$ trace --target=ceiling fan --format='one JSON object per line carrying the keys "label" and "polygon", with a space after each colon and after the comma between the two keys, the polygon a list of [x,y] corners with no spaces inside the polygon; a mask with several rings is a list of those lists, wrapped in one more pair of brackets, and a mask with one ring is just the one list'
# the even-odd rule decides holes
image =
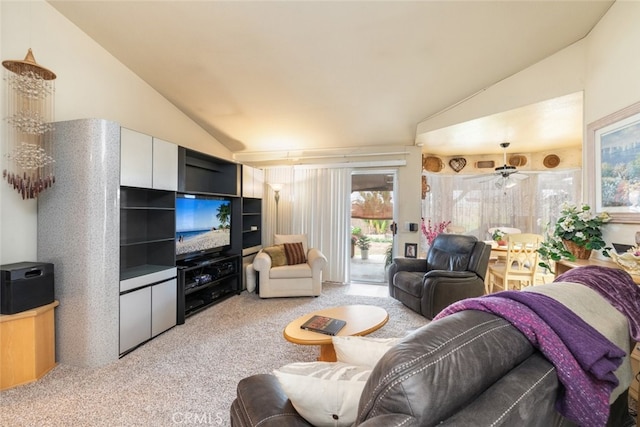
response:
{"label": "ceiling fan", "polygon": [[495,168],[494,176],[495,175],[499,176],[495,183],[496,188],[503,189],[511,188],[517,184],[513,179],[523,180],[529,177],[518,171],[516,167],[511,165],[507,165],[507,156],[506,149],[510,146],[510,142],[504,142],[499,145],[503,148],[503,165]]}
{"label": "ceiling fan", "polygon": [[469,178],[481,178],[481,182],[486,182],[490,180],[494,180],[494,184],[497,189],[505,190],[513,187],[517,184],[517,180],[523,180],[529,178],[525,174],[521,172],[514,166],[507,164],[507,156],[506,149],[510,146],[510,142],[504,142],[500,144],[503,150],[503,165],[495,168],[493,173],[488,177],[486,175],[471,177]]}

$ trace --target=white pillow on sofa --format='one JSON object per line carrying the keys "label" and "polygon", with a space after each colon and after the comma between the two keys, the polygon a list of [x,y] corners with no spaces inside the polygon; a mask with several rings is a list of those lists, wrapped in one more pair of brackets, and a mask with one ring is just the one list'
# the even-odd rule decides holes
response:
{"label": "white pillow on sofa", "polygon": [[302,362],[289,364],[273,371],[285,393],[298,413],[310,423],[319,427],[328,426],[332,427],[351,426],[355,421],[357,414],[359,400],[366,382],[371,372],[370,368],[352,365],[340,362]]}
{"label": "white pillow on sofa", "polygon": [[359,366],[365,366],[372,369],[387,351],[397,343],[402,338],[376,338],[361,336],[333,336],[332,339],[336,355],[338,361]]}

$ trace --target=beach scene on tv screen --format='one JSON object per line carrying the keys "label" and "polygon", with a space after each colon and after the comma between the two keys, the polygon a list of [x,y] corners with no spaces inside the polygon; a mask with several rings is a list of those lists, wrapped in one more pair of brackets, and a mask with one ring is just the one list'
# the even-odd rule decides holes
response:
{"label": "beach scene on tv screen", "polygon": [[188,254],[222,247],[230,244],[230,227],[231,211],[229,201],[223,200],[200,199],[192,198],[177,198],[176,203],[176,255]]}

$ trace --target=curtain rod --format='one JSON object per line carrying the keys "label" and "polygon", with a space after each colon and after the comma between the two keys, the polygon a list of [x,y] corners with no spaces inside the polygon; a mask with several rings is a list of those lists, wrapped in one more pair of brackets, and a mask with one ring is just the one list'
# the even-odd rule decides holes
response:
{"label": "curtain rod", "polygon": [[406,166],[406,160],[390,160],[386,161],[357,162],[347,162],[327,164],[303,165],[293,165],[294,169],[315,169],[338,168],[351,168],[374,167],[395,167]]}

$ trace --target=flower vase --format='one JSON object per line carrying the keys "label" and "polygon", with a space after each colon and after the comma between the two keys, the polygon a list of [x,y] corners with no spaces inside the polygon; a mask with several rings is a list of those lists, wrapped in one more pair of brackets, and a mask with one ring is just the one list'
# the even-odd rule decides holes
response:
{"label": "flower vase", "polygon": [[583,246],[579,246],[574,242],[569,240],[561,239],[566,249],[577,259],[589,259],[592,251]]}

